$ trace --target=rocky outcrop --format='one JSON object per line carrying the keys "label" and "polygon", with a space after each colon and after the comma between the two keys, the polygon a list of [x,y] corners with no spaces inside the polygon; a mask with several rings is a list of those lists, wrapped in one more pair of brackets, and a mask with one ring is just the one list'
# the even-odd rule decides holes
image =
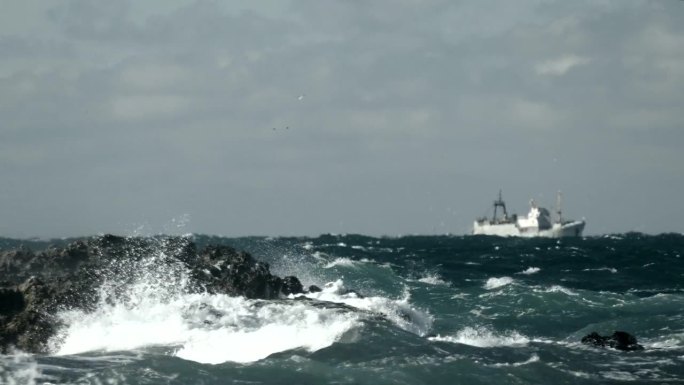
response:
{"label": "rocky outcrop", "polygon": [[602,336],[595,332],[590,333],[581,339],[581,342],[588,345],[603,347],[609,347],[617,350],[628,351],[643,350],[643,346],[639,345],[636,338],[632,335],[623,331],[616,331],[610,336]]}
{"label": "rocky outcrop", "polygon": [[[128,283],[140,279],[139,271],[142,266],[153,269],[159,267],[165,274],[167,268],[171,273],[181,271],[190,277],[185,290],[192,292],[202,292],[219,293],[256,299],[273,299],[303,292],[303,287],[297,278],[291,276],[282,278],[271,274],[268,264],[256,261],[250,254],[225,246],[209,246],[199,251],[190,239],[182,237],[135,238],[105,235],[71,243],[61,248],[53,247],[37,252],[24,248],[0,252],[0,351],[5,352],[12,346],[28,352],[43,353],[48,351],[47,341],[63,326],[55,315],[61,310],[68,309],[94,310],[102,298],[99,289],[105,282],[112,287],[114,300],[117,290],[124,292]],[[151,263],[163,266],[149,266],[150,256],[156,256]]]}

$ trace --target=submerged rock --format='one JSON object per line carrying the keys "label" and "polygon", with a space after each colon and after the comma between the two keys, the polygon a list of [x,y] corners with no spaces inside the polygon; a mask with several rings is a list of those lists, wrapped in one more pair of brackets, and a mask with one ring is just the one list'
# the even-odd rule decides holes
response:
{"label": "submerged rock", "polygon": [[628,351],[643,350],[643,346],[638,344],[635,336],[623,331],[616,331],[610,336],[602,336],[595,332],[590,333],[581,339],[581,342],[585,344],[603,347],[608,347],[619,350]]}
{"label": "submerged rock", "polygon": [[[136,238],[105,235],[71,243],[62,248],[54,247],[38,252],[23,248],[0,252],[0,352],[7,352],[11,345],[31,353],[46,353],[48,349],[47,342],[62,326],[55,315],[63,309],[95,310],[99,301],[112,302],[125,295],[127,285],[145,278],[141,269],[159,270],[158,279],[175,279],[164,275],[182,272],[190,277],[189,282],[184,283],[186,291],[218,293],[257,299],[273,299],[303,292],[302,283],[294,276],[281,278],[270,273],[268,264],[256,261],[250,254],[225,246],[208,246],[199,251],[191,240],[185,237]],[[110,289],[109,297],[103,298],[99,288],[106,283]]]}

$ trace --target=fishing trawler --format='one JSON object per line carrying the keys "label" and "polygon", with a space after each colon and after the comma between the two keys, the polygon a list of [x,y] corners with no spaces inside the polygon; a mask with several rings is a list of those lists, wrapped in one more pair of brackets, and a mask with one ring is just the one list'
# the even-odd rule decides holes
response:
{"label": "fishing trawler", "polygon": [[[485,217],[477,219],[474,223],[472,234],[477,235],[514,236],[525,237],[546,237],[550,238],[573,237],[581,236],[585,226],[585,220],[564,220],[562,216],[561,202],[562,196],[559,191],[557,201],[557,221],[552,221],[551,214],[546,208],[538,207],[534,200],[530,201],[530,210],[526,217],[519,216],[515,214],[509,215],[500,190],[498,199],[494,201],[494,213],[491,219]],[[502,209],[500,215],[498,215],[498,209]]]}

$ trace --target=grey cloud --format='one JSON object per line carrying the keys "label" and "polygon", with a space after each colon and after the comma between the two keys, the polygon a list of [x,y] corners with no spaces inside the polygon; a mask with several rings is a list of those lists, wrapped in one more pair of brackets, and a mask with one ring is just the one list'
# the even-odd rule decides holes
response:
{"label": "grey cloud", "polygon": [[[648,231],[682,230],[676,222],[661,222],[676,197],[667,186],[683,186],[681,113],[677,107],[684,84],[681,14],[684,10],[679,3],[522,1],[518,2],[396,2],[293,1],[287,12],[229,11],[217,2],[194,2],[134,21],[132,3],[121,2],[101,6],[79,1],[57,4],[48,17],[60,33],[49,35],[0,36],[0,43],[15,61],[0,79],[0,109],[5,121],[0,132],[0,175],[7,184],[0,196],[0,205],[7,213],[0,230],[9,235],[71,235],[104,231],[127,231],[136,223],[149,223],[152,228],[186,212],[192,217],[188,230],[228,234],[314,234],[327,231],[381,233],[465,231],[497,189],[504,188],[513,207],[520,207],[531,195],[566,190],[569,214],[590,215],[590,232],[637,230]],[[654,211],[642,200],[657,199],[664,204]]]}

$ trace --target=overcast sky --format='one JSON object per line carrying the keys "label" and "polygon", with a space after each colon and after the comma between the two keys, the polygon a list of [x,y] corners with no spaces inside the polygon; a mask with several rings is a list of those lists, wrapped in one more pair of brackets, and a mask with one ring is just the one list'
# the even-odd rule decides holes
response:
{"label": "overcast sky", "polygon": [[576,0],[457,1],[453,0],[331,1],[317,0],[229,1],[3,1],[0,16],[0,237],[59,237],[106,233],[205,233],[225,235],[316,235],[329,232],[379,235],[468,233],[475,218],[487,213],[500,188],[511,211],[526,213],[530,197],[551,208],[557,190],[563,190],[566,217],[587,218],[586,233],[684,231],[684,1]]}

